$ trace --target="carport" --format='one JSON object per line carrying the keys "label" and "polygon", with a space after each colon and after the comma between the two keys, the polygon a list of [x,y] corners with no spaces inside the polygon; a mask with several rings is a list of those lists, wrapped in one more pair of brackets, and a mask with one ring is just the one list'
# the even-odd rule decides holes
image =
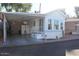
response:
{"label": "carport", "polygon": [[[23,36],[24,35],[25,36],[30,35],[34,32],[41,32],[40,28],[43,29],[43,25],[44,24],[40,25],[40,20],[42,24],[43,23],[44,15],[42,14],[34,14],[30,13],[18,12],[15,13],[11,12],[7,12],[3,13],[4,15],[3,26],[4,24],[3,29],[3,34],[4,32],[3,36],[4,40],[2,41],[6,42],[7,38],[7,33],[8,35],[6,27],[6,22],[9,22],[9,28],[12,30],[10,31],[13,36],[15,35],[19,35],[19,34]],[[35,23],[36,20],[36,25]],[[9,30],[8,29],[8,31],[9,31]]]}

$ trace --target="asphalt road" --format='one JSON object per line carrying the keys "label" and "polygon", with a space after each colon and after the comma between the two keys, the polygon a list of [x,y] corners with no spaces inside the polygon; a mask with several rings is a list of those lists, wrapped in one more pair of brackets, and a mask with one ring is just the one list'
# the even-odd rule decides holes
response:
{"label": "asphalt road", "polygon": [[65,56],[66,55],[66,51],[69,51],[75,49],[79,49],[79,39],[74,39],[76,40],[61,41],[57,42],[45,43],[38,44],[28,45],[19,46],[5,47],[1,47],[0,50],[0,55],[2,56],[6,56],[4,55],[9,56]]}

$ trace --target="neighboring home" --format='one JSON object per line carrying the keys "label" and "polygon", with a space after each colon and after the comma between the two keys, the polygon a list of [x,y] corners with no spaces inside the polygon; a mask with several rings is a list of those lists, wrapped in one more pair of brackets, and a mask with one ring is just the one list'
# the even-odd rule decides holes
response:
{"label": "neighboring home", "polygon": [[77,18],[68,18],[65,23],[65,34],[67,35],[70,34],[68,35],[73,34],[79,34],[79,19]]}
{"label": "neighboring home", "polygon": [[63,37],[64,33],[65,26],[65,22],[66,16],[62,10],[55,10],[55,11],[47,13],[48,14],[34,14],[30,13],[16,12],[17,13],[7,12],[3,13],[5,16],[9,27],[7,32],[12,35],[14,36],[15,35],[24,35],[28,36],[32,38],[39,39],[54,39]]}

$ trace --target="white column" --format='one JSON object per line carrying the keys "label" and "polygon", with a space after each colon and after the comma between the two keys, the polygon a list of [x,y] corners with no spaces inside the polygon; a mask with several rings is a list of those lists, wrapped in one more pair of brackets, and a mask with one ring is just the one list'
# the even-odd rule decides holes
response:
{"label": "white column", "polygon": [[3,18],[4,16],[3,23],[3,40],[5,44],[6,41],[6,18],[4,14]]}

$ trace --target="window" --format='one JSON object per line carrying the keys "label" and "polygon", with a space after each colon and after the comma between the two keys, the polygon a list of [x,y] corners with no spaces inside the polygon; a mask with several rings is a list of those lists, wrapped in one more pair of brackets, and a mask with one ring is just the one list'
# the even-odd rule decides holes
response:
{"label": "window", "polygon": [[50,18],[48,21],[48,30],[51,30],[52,28],[52,22]]}
{"label": "window", "polygon": [[54,22],[54,28],[58,30],[59,28],[59,22],[60,21],[56,20]]}
{"label": "window", "polygon": [[60,23],[60,29],[63,30],[63,23]]}

